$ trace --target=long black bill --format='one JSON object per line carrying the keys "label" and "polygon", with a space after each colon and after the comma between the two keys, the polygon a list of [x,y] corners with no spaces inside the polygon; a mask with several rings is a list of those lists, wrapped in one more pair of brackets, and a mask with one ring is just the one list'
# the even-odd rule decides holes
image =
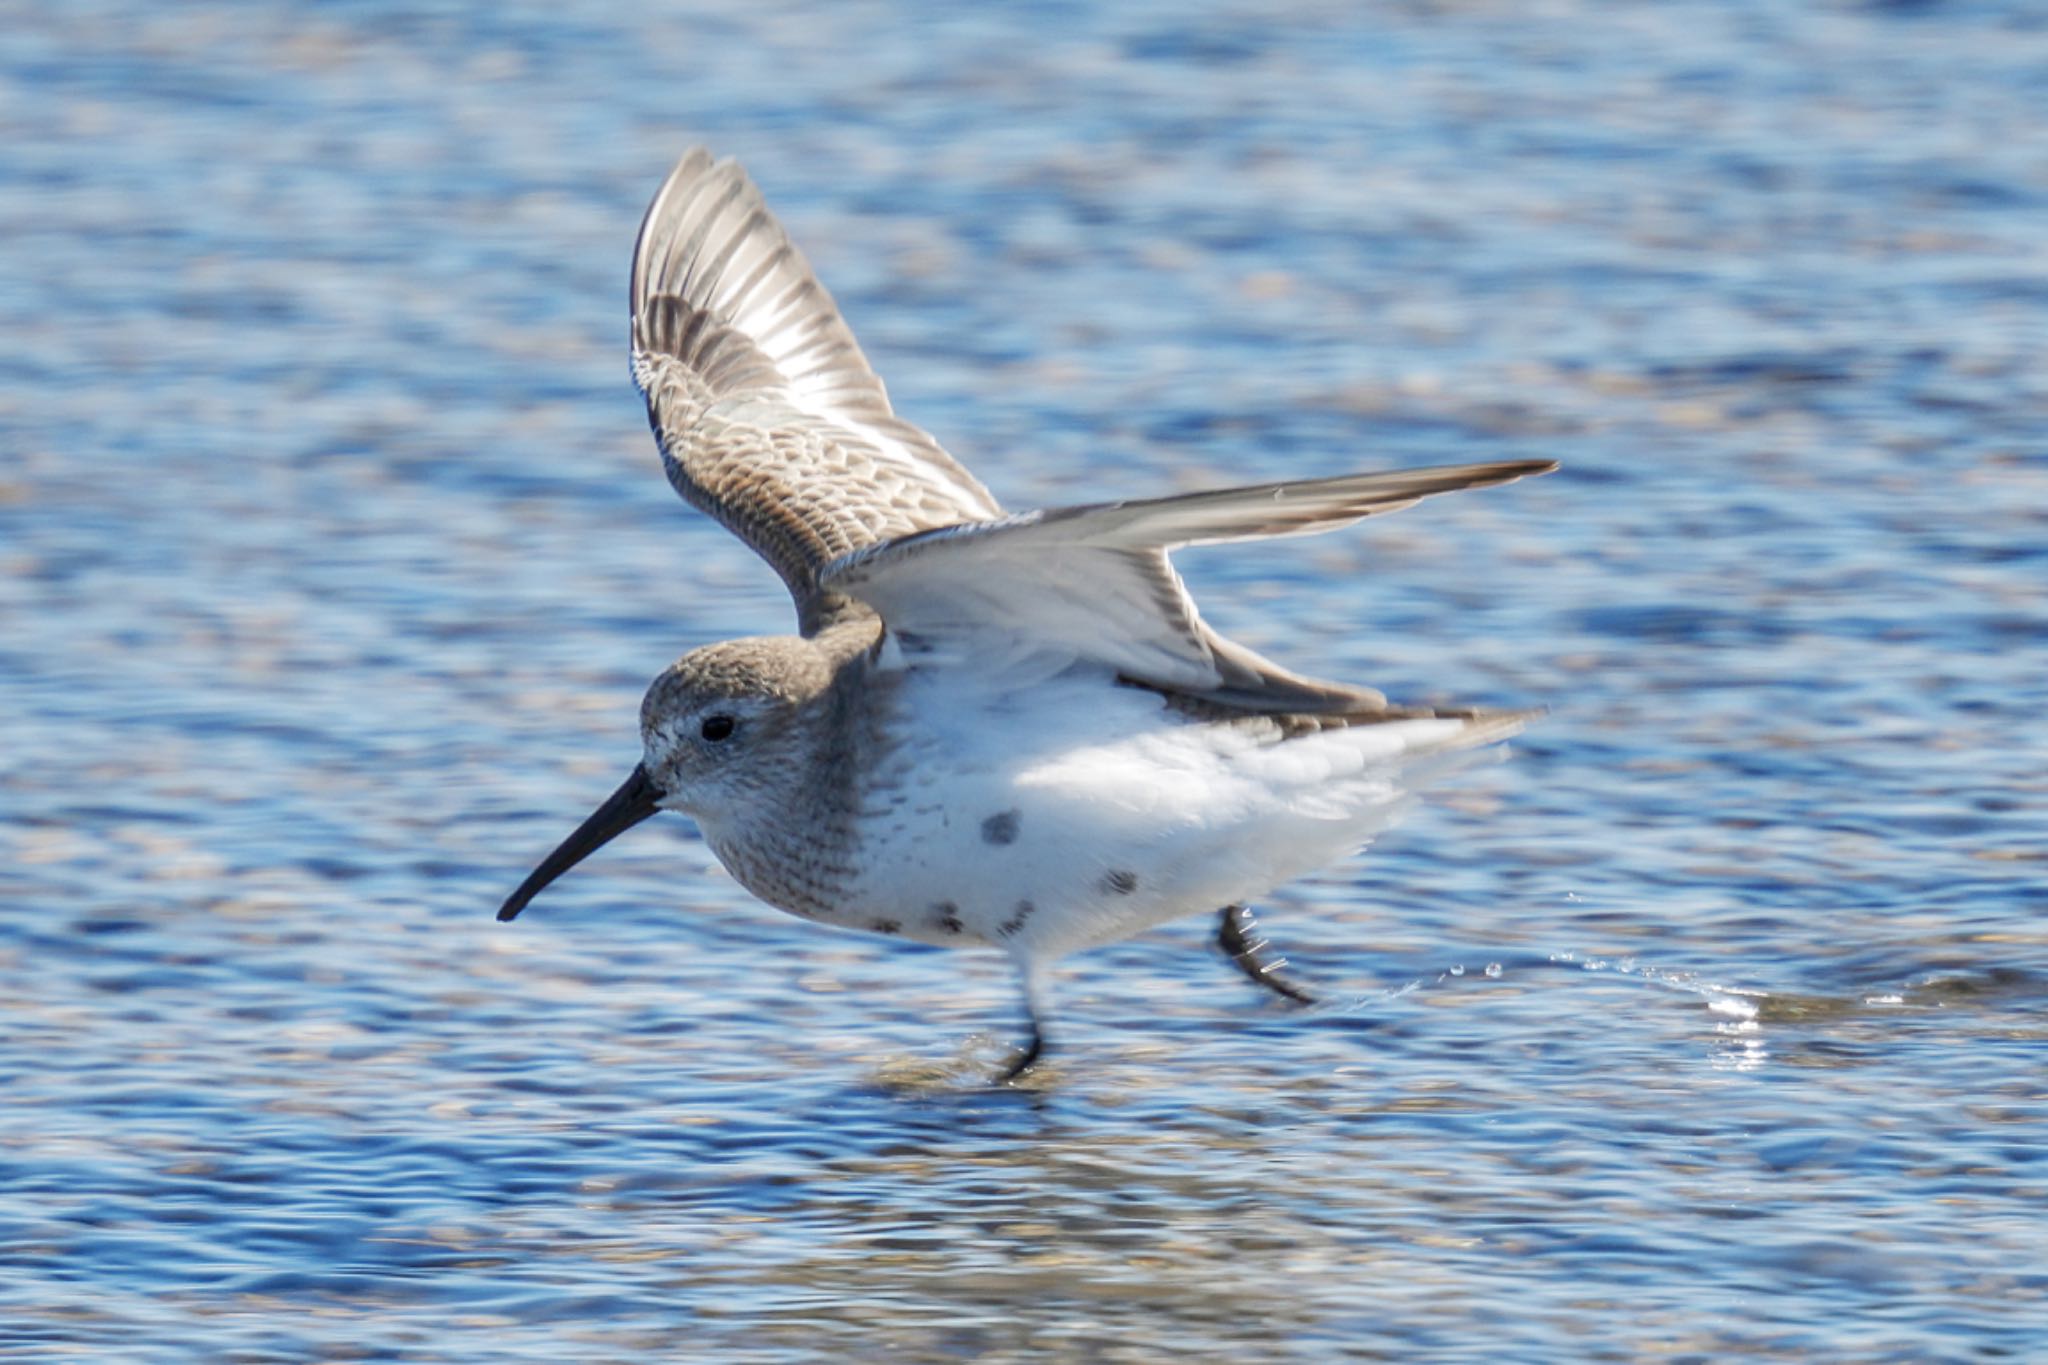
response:
{"label": "long black bill", "polygon": [[539,864],[496,913],[499,922],[512,920],[545,887],[613,838],[656,814],[660,793],[649,778],[643,766],[636,764],[628,778],[603,804]]}

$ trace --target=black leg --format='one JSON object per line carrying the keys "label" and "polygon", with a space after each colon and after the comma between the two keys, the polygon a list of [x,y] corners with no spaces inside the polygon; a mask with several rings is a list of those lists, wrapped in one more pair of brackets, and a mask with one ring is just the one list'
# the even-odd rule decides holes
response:
{"label": "black leg", "polygon": [[1028,1045],[1014,1062],[1004,1069],[994,1078],[996,1084],[1008,1084],[1015,1081],[1039,1061],[1045,1050],[1044,1034],[1033,1019]]}
{"label": "black leg", "polygon": [[1044,972],[1039,964],[1021,956],[1018,960],[1029,1028],[1029,1042],[1018,1058],[994,1077],[994,1083],[1000,1085],[1012,1083],[1038,1063],[1047,1051],[1046,1033],[1042,1022],[1046,1012],[1047,994]]}
{"label": "black leg", "polygon": [[1267,945],[1265,940],[1254,938],[1256,926],[1248,908],[1240,903],[1222,908],[1217,939],[1218,945],[1233,964],[1252,981],[1297,1004],[1311,1005],[1316,1003],[1316,997],[1278,973],[1277,969],[1285,965],[1285,958],[1265,959],[1260,953]]}

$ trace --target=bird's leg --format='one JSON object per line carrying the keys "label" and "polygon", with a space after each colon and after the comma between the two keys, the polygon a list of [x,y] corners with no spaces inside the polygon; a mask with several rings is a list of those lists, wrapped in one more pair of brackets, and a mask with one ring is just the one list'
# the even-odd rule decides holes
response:
{"label": "bird's leg", "polygon": [[1045,1050],[1044,1034],[1034,1018],[1031,1022],[1030,1038],[1028,1044],[1015,1061],[998,1073],[994,1079],[996,1084],[1006,1085],[1015,1081],[1038,1062]]}
{"label": "bird's leg", "polygon": [[1012,1083],[1038,1063],[1048,1049],[1043,1020],[1045,1016],[1045,989],[1042,971],[1035,963],[1019,958],[1029,1031],[1029,1042],[1016,1060],[994,1077],[994,1083],[1004,1085]]}
{"label": "bird's leg", "polygon": [[1297,1004],[1310,1005],[1317,1003],[1314,995],[1279,974],[1278,969],[1286,964],[1284,958],[1264,959],[1260,953],[1267,945],[1264,939],[1255,939],[1256,924],[1247,906],[1233,903],[1221,909],[1217,944],[1233,964],[1252,981]]}

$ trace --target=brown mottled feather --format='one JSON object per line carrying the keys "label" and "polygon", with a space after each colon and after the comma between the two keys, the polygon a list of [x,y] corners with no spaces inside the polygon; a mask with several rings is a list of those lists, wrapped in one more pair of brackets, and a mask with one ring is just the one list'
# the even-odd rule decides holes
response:
{"label": "brown mottled feather", "polygon": [[922,530],[1001,515],[993,496],[925,433],[894,415],[883,387],[831,300],[739,166],[695,148],[680,160],[649,206],[635,251],[631,280],[633,364],[671,482],[688,502],[716,518],[763,556],[788,584],[807,635],[847,612],[847,599],[818,590],[817,570],[836,555]]}

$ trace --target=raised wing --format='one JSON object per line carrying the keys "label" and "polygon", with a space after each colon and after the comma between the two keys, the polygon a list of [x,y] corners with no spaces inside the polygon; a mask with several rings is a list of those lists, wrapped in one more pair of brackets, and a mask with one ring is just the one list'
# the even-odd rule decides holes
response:
{"label": "raised wing", "polygon": [[740,536],[775,568],[793,593],[804,632],[813,633],[844,604],[818,588],[818,571],[837,556],[935,527],[999,517],[1002,511],[989,492],[922,430],[894,415],[884,390],[831,299],[739,165],[695,147],[680,160],[648,207],[636,246],[631,279],[633,367],[671,483],[684,498]]}
{"label": "raised wing", "polygon": [[1552,470],[1553,462],[1527,461],[1366,474],[1036,512],[919,533],[851,552],[825,567],[821,586],[865,602],[880,613],[906,662],[1001,670],[1056,670],[1077,662],[1095,662],[1128,679],[1232,707],[1262,711],[1367,712],[1385,704],[1378,692],[1303,678],[1216,634],[1203,621],[1166,553],[1181,545],[1315,533],[1406,507],[1432,494],[1503,483]]}

